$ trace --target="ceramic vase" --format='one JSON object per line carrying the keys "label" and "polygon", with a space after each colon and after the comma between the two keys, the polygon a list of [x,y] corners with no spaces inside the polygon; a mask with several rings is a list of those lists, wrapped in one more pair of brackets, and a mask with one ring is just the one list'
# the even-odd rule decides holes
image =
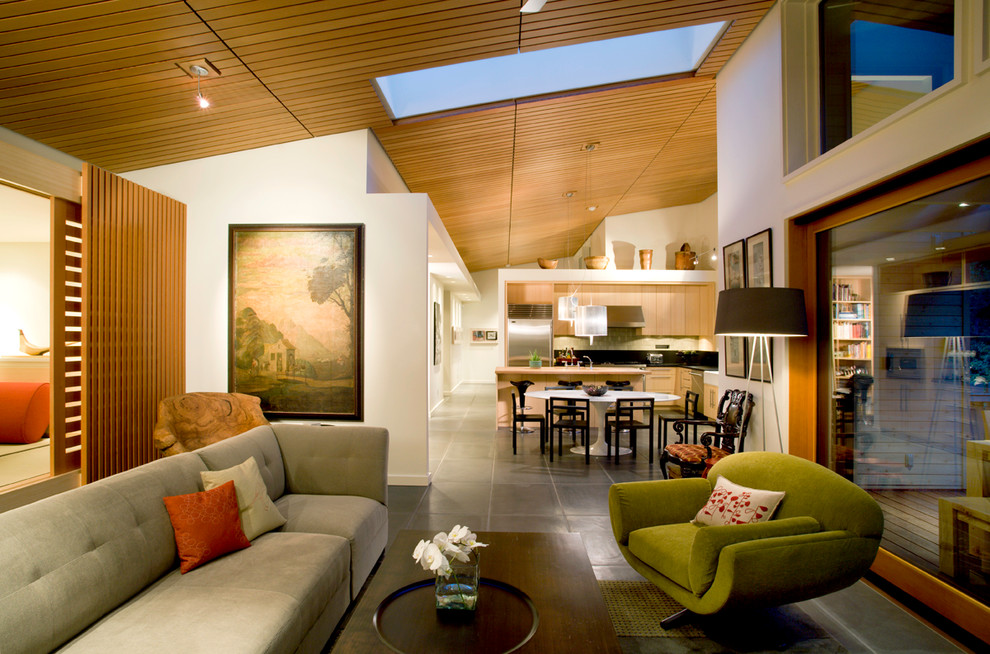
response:
{"label": "ceramic vase", "polygon": [[640,249],[639,254],[641,269],[646,270],[651,269],[653,249]]}

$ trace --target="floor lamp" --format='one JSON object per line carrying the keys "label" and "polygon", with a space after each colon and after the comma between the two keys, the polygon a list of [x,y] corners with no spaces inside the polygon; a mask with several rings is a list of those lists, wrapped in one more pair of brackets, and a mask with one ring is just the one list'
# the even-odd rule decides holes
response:
{"label": "floor lamp", "polygon": [[[778,409],[774,389],[769,343],[770,337],[784,337],[807,336],[807,321],[803,290],[791,288],[738,288],[724,290],[719,293],[715,325],[715,335],[753,338],[746,389],[747,397],[752,376],[757,347],[760,351],[761,383],[765,381],[763,377],[764,363],[769,374],[770,390],[773,402],[780,451],[783,451]],[[766,446],[764,420],[764,448]]]}

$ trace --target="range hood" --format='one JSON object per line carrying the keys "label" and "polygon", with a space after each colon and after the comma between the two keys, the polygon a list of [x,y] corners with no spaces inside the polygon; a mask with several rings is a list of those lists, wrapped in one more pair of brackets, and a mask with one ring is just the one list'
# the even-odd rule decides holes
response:
{"label": "range hood", "polygon": [[607,327],[611,328],[615,327],[628,328],[640,328],[645,327],[645,317],[642,307],[638,305],[607,305]]}

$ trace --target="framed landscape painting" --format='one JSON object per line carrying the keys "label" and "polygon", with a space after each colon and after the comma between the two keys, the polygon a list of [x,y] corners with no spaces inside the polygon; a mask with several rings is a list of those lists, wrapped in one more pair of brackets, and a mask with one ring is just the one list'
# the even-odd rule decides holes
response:
{"label": "framed landscape painting", "polygon": [[363,420],[363,270],[364,224],[341,224],[337,225],[229,225],[229,328],[228,383],[231,391],[257,396],[267,417],[310,417],[341,420]]}

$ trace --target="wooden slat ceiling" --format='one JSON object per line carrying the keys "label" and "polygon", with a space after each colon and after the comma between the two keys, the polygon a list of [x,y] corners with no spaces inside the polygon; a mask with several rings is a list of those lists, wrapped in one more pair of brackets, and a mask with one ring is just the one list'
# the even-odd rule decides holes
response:
{"label": "wooden slat ceiling", "polygon": [[[471,271],[572,254],[604,217],[701,201],[715,191],[715,75],[772,4],[772,0],[549,0],[541,13],[520,15],[520,0],[334,0],[14,0],[0,4],[0,125],[106,169],[121,172],[363,128],[373,128],[412,191],[429,193],[467,267]],[[392,124],[369,81],[376,76],[563,45],[718,21],[729,21],[729,27],[696,73],[643,83],[512,103],[423,120]],[[206,58],[223,73],[201,81],[212,107],[204,112],[192,102],[197,84],[175,64]],[[601,145],[589,154],[582,147],[592,141]],[[590,202],[600,206],[594,213],[584,210]]]}

